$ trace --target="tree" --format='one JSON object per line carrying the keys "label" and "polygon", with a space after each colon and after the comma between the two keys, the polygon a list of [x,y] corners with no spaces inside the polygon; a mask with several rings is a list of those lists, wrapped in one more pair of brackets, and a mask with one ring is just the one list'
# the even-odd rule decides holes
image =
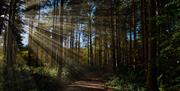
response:
{"label": "tree", "polygon": [[157,32],[155,22],[151,19],[154,19],[152,18],[156,16],[156,8],[154,8],[154,6],[156,7],[156,0],[150,0],[152,1],[147,1],[147,18],[148,18],[147,22],[148,26],[147,24],[148,43],[147,41],[148,45],[148,52],[147,67],[147,86],[150,91],[159,91],[157,83],[157,70],[156,63],[157,59],[156,61],[157,57],[157,40],[155,34],[156,36],[156,30]]}

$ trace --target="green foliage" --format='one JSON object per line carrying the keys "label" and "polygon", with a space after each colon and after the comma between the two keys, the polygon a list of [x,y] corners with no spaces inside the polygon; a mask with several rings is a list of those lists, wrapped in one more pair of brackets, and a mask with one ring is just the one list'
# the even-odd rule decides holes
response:
{"label": "green foliage", "polygon": [[167,23],[168,21],[167,20],[167,16],[163,15],[160,15],[156,16],[152,19],[156,21],[156,25],[159,26]]}
{"label": "green foliage", "polygon": [[178,74],[180,74],[179,72],[180,72],[180,43],[179,45],[180,41],[180,33],[179,28],[178,28],[175,26],[174,30],[170,31],[167,33],[162,34],[161,39],[162,42],[160,47],[161,47],[160,55],[159,72],[160,73],[159,76],[159,85],[161,89],[165,89],[165,91],[167,90],[168,91],[174,91],[180,88],[180,81],[179,77],[180,77]]}
{"label": "green foliage", "polygon": [[165,7],[168,7],[172,5],[175,5],[175,7],[179,7],[180,5],[180,1],[178,0],[173,0],[167,4],[166,5]]}
{"label": "green foliage", "polygon": [[147,91],[147,89],[146,89],[144,84],[143,86],[145,79],[145,78],[141,76],[145,74],[143,68],[141,67],[135,67],[137,68],[130,67],[127,65],[121,65],[119,69],[118,68],[118,73],[116,75],[106,76],[107,81],[105,85],[108,87],[111,87],[115,89],[115,90],[112,91]]}
{"label": "green foliage", "polygon": [[180,14],[180,1],[178,0],[170,0],[172,1],[167,1],[163,3],[162,3],[160,15],[153,18],[156,22],[156,25],[160,26],[162,28],[160,36],[160,53],[158,67],[158,82],[160,91],[178,91],[179,88],[180,90],[180,82],[179,78],[180,76],[178,75],[180,71],[180,43],[180,25],[179,20]]}
{"label": "green foliage", "polygon": [[143,83],[145,79],[146,78],[141,76],[145,74],[145,73],[142,67],[138,67],[138,66],[135,68],[131,67],[127,65],[121,65],[119,69],[118,70],[117,76],[118,74],[118,76],[123,78],[129,81],[129,82],[136,83]]}
{"label": "green foliage", "polygon": [[[162,51],[161,52],[161,56],[159,66],[159,73],[161,73],[160,78],[162,79],[159,79],[160,81],[159,85],[164,85],[163,88],[166,89],[172,89],[170,90],[180,88],[180,82],[179,78],[180,76],[178,75],[180,71],[180,63],[179,65],[180,59],[180,54],[179,45],[177,41],[180,41],[180,39],[176,38],[175,40],[173,37],[173,35],[171,38],[166,40],[167,42],[163,44],[164,46],[162,47],[164,47]],[[172,38],[172,40],[170,39]]]}
{"label": "green foliage", "polygon": [[[25,65],[23,66],[19,66],[21,67],[16,66],[12,68],[4,68],[3,79],[4,77],[3,86],[3,90],[6,91],[57,91],[58,89],[62,89],[61,86],[62,86],[60,82],[59,81],[56,77],[57,75],[57,71],[54,69],[49,69],[41,67],[36,68],[32,67],[30,67]],[[11,72],[12,72],[12,75],[8,74]]]}
{"label": "green foliage", "polygon": [[70,82],[71,82],[71,81],[76,79],[76,80],[81,78],[81,76],[82,78],[85,72],[85,69],[82,68],[81,65],[78,64],[77,60],[72,59],[68,58],[67,58],[66,62],[62,67],[62,81],[66,84]]}
{"label": "green foliage", "polygon": [[107,83],[105,84],[107,87],[114,88],[114,91],[147,91],[146,88],[141,85],[135,84],[123,79],[124,78],[115,77],[111,77]]}

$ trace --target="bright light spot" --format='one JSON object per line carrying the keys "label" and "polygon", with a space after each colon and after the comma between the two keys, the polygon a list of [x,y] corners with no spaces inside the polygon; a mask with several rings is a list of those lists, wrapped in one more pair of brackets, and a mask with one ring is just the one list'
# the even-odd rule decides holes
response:
{"label": "bright light spot", "polygon": [[29,40],[28,36],[29,38],[29,27],[28,26],[24,26],[25,33],[22,33],[21,35],[23,38],[22,42],[24,46],[27,46],[29,42],[28,40]]}
{"label": "bright light spot", "polygon": [[2,18],[6,17],[4,16],[6,15],[1,15]]}
{"label": "bright light spot", "polygon": [[178,65],[180,62],[178,61],[177,62]]}

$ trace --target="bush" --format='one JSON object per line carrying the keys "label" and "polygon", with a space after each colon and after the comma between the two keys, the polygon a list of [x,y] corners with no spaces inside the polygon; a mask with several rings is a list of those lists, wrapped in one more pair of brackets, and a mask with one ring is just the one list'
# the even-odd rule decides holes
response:
{"label": "bush", "polygon": [[116,91],[146,91],[146,88],[142,85],[134,83],[128,82],[129,81],[122,79],[124,78],[115,77],[110,78],[108,81],[107,81],[105,85],[108,87],[115,89],[113,90]]}

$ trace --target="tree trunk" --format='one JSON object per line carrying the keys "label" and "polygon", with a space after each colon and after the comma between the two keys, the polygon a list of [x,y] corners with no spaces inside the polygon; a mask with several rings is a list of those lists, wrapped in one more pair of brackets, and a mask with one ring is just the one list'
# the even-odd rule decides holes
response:
{"label": "tree trunk", "polygon": [[93,65],[94,63],[93,52],[92,39],[92,27],[91,20],[89,20],[89,34],[90,32],[89,38],[90,42],[89,40],[90,44],[89,43],[90,47],[90,51],[89,49],[90,53],[90,64]]}
{"label": "tree trunk", "polygon": [[116,68],[116,61],[115,48],[115,36],[114,32],[115,34],[114,23],[114,18],[113,20],[114,16],[114,8],[113,4],[114,6],[114,2],[115,1],[111,0],[111,13],[110,11],[111,17],[110,18],[111,22],[110,26],[111,30],[112,28],[111,33],[112,38],[111,36],[112,40],[111,44],[112,42],[111,47],[111,60],[113,65],[113,69],[115,73],[117,69]]}
{"label": "tree trunk", "polygon": [[134,35],[134,45],[133,58],[133,65],[134,69],[136,66],[135,62],[136,63],[137,48],[136,50],[136,23],[135,25],[136,21],[136,16],[135,12],[136,14],[135,7],[135,0],[132,0],[132,24],[134,32],[133,37]]}
{"label": "tree trunk", "polygon": [[15,42],[16,44],[15,39],[15,35],[13,34],[14,30],[13,29],[15,17],[15,9],[16,5],[15,0],[11,0],[10,2],[9,13],[9,17],[8,28],[6,34],[6,50],[5,51],[7,66],[12,67],[12,66],[15,62],[16,58],[16,46]]}
{"label": "tree trunk", "polygon": [[59,56],[58,65],[58,78],[61,82],[62,78],[61,77],[62,75],[62,71],[64,60],[64,54],[63,50],[64,52],[63,47],[63,23],[64,19],[63,21],[64,17],[63,19],[64,7],[64,0],[61,0],[60,3],[60,38],[59,36],[60,40],[59,43],[60,41],[60,50],[58,52]]}
{"label": "tree trunk", "polygon": [[156,56],[157,50],[157,46],[156,41],[157,41],[155,37],[156,33],[156,27],[155,23],[152,19],[156,14],[156,8],[153,7],[156,7],[156,0],[150,0],[152,1],[147,1],[147,5],[148,9],[147,7],[148,17],[148,33],[149,31],[148,36],[148,55],[147,70],[147,86],[149,90],[150,91],[159,91],[157,83],[157,71],[156,62],[157,54]]}

